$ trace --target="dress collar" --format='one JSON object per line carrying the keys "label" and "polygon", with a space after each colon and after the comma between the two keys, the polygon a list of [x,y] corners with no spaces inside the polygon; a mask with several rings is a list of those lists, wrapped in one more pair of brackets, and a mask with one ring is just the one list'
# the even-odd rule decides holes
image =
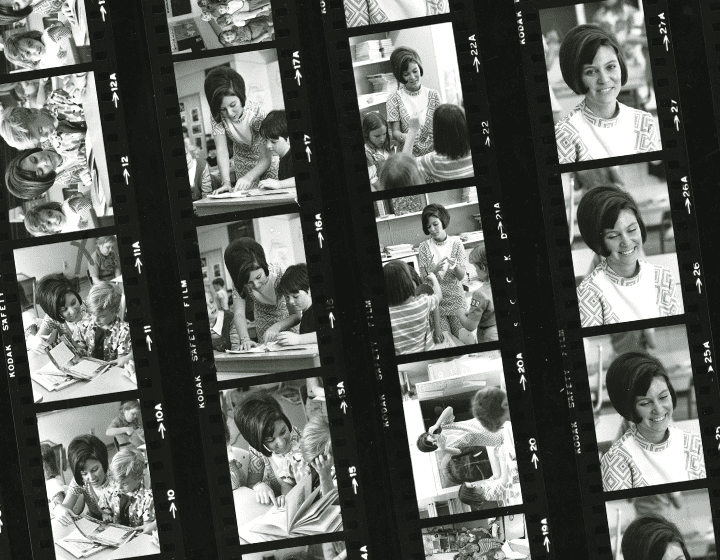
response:
{"label": "dress collar", "polygon": [[406,88],[404,84],[400,84],[400,89],[403,91],[405,95],[412,96],[419,96],[420,94],[423,90],[423,86],[421,84],[421,87],[416,91],[411,91]]}
{"label": "dress collar", "polygon": [[597,116],[587,107],[586,100],[585,99],[578,105],[584,118],[586,120],[592,125],[601,128],[612,128],[618,124],[620,113],[620,104],[617,103],[618,108],[617,112],[617,116],[609,119]]}
{"label": "dress collar", "polygon": [[652,443],[642,436],[636,425],[632,425],[630,429],[637,445],[647,452],[662,452],[669,448],[672,438],[672,430],[668,427],[668,438],[664,441],[658,444]]}
{"label": "dress collar", "polygon": [[627,278],[619,275],[607,264],[607,260],[603,259],[600,264],[601,267],[608,279],[613,283],[619,286],[626,287],[630,287],[639,283],[642,277],[642,268],[641,261],[638,261],[640,268],[639,272],[634,276]]}

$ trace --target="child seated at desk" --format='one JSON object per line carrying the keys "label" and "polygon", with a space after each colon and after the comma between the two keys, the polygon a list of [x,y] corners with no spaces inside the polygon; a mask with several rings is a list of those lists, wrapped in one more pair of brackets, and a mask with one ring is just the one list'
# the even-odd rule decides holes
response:
{"label": "child seated at desk", "polygon": [[299,327],[299,333],[288,331],[279,332],[274,339],[279,345],[292,345],[317,344],[315,318],[313,313],[307,266],[304,262],[296,265],[292,265],[287,268],[280,279],[277,290],[279,296],[286,298],[289,307],[291,305],[301,312],[301,319]]}
{"label": "child seated at desk", "polygon": [[[130,400],[128,401],[122,401],[119,410],[118,416],[111,422],[106,431],[106,436],[114,437],[119,435],[129,437],[136,433],[139,438],[144,442],[144,430],[142,424],[142,420],[139,400]],[[129,440],[126,444],[117,444],[121,447],[129,444]]]}
{"label": "child seated at desk", "polygon": [[112,284],[108,282],[100,282],[92,287],[88,295],[86,303],[88,315],[80,324],[75,339],[79,344],[84,355],[103,360],[119,367],[124,367],[133,357],[130,334],[129,325],[118,317],[122,296],[119,290]]}
{"label": "child seated at desk", "polygon": [[267,139],[266,148],[272,153],[276,154],[280,159],[278,173],[278,179],[265,179],[259,182],[259,188],[270,189],[290,188],[296,186],[293,169],[286,115],[284,110],[274,110],[269,112],[263,121],[260,127],[260,134]]}
{"label": "child seated at desk", "polygon": [[207,288],[205,292],[206,305],[210,327],[212,345],[214,350],[220,352],[224,352],[228,350],[240,350],[240,338],[234,323],[234,316],[232,312],[218,309],[214,294]]}
{"label": "child seated at desk", "polygon": [[477,343],[497,341],[498,335],[492,291],[489,279],[487,258],[484,241],[473,249],[468,258],[469,262],[474,266],[479,280],[482,284],[472,295],[469,310],[457,309],[456,315],[464,328],[471,332],[477,328]]}
{"label": "child seated at desk", "polygon": [[143,533],[150,534],[157,529],[157,524],[152,490],[146,487],[144,483],[144,478],[146,463],[143,453],[132,447],[128,446],[121,449],[114,456],[109,468],[110,475],[113,481],[113,487],[107,497],[108,506],[112,513],[112,522],[131,527],[141,527]]}
{"label": "child seated at desk", "polygon": [[43,468],[47,495],[50,512],[52,514],[56,506],[64,501],[66,497],[65,491],[57,464],[56,457],[54,451],[50,445],[44,443],[40,445],[43,464]]}

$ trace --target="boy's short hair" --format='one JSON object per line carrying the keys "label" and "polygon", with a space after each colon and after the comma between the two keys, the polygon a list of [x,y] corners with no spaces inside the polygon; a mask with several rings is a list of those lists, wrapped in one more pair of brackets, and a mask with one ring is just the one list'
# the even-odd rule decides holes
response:
{"label": "boy's short hair", "polygon": [[145,459],[143,453],[131,446],[123,446],[115,455],[112,459],[109,469],[109,473],[112,479],[117,482],[121,482],[127,479],[139,480],[143,477],[146,465]]}
{"label": "boy's short hair", "polygon": [[249,445],[268,458],[272,453],[264,446],[264,440],[274,434],[275,421],[282,420],[290,431],[292,428],[290,421],[283,411],[278,401],[272,396],[268,394],[251,394],[239,403],[234,412],[234,420],[238,429]]}
{"label": "boy's short hair", "polygon": [[472,399],[471,404],[473,416],[479,421],[484,428],[492,432],[498,432],[503,426],[506,413],[506,408],[502,406],[503,402],[506,398],[506,392],[499,388],[493,386],[488,388],[479,390]]}
{"label": "boy's short hair", "polygon": [[245,287],[249,280],[250,274],[255,270],[261,269],[269,276],[269,268],[263,247],[253,239],[248,237],[242,237],[229,244],[224,253],[224,261],[233,281],[234,285],[241,297],[245,298]]}
{"label": "boy's short hair", "polygon": [[116,245],[116,237],[113,235],[110,235],[106,236],[101,236],[97,238],[96,239],[96,247],[110,241],[115,245]]}
{"label": "boy's short hair", "polygon": [[384,274],[387,298],[389,306],[395,306],[404,302],[414,295],[416,287],[411,277],[409,266],[403,260],[395,260],[388,263],[384,266]]}
{"label": "boy's short hair", "polygon": [[442,155],[454,160],[462,158],[468,155],[471,151],[465,111],[457,105],[451,104],[441,104],[435,110],[433,117],[433,131],[434,151],[438,154]]}
{"label": "boy's short hair", "polygon": [[45,480],[58,476],[60,473],[57,463],[55,452],[50,445],[46,443],[41,443],[41,453]]}
{"label": "boy's short hair", "polygon": [[488,264],[486,250],[484,241],[482,241],[473,249],[468,256],[468,261],[472,264],[477,265],[484,269],[488,269]]}
{"label": "boy's short hair", "polygon": [[86,307],[88,312],[93,315],[101,311],[106,310],[112,311],[116,314],[119,312],[122,296],[119,290],[111,282],[100,282],[92,286],[86,300]]}
{"label": "boy's short hair", "polygon": [[322,414],[319,414],[310,418],[303,430],[300,445],[301,453],[305,462],[309,464],[316,458],[321,455],[331,454],[332,448],[328,419]]}
{"label": "boy's short hair", "polygon": [[277,290],[280,295],[286,297],[301,291],[310,292],[309,279],[307,265],[303,263],[289,266],[285,271],[279,282]]}
{"label": "boy's short hair", "polygon": [[7,108],[2,111],[2,116],[0,122],[0,134],[7,143],[10,146],[20,150],[32,149],[38,146],[38,141],[30,134],[30,125],[36,117],[43,109],[30,108],[17,106]]}
{"label": "boy's short hair", "polygon": [[429,235],[429,231],[427,223],[431,217],[435,217],[442,223],[443,229],[446,229],[450,223],[450,214],[445,208],[445,207],[439,204],[431,203],[424,208],[422,212],[421,219],[423,231],[426,235]]}
{"label": "boy's short hair", "polygon": [[419,169],[415,158],[409,154],[402,152],[390,154],[378,172],[378,177],[377,188],[381,190],[399,188],[424,184],[426,181]]}
{"label": "boy's short hair", "polygon": [[274,140],[281,137],[287,139],[289,138],[286,114],[284,110],[271,110],[262,122],[259,131],[261,136],[268,139]]}
{"label": "boy's short hair", "polygon": [[80,486],[84,486],[81,474],[81,470],[85,467],[85,463],[89,460],[95,460],[99,462],[106,474],[108,470],[108,455],[106,446],[98,437],[88,434],[78,436],[73,439],[68,446],[68,460],[73,477],[76,483]]}
{"label": "boy's short hair", "polygon": [[68,279],[62,273],[48,275],[42,278],[36,286],[36,301],[47,315],[52,319],[62,324],[66,321],[61,315],[60,311],[65,305],[65,298],[68,293],[74,294],[80,304],[82,304],[82,299],[79,294],[73,287]]}
{"label": "boy's short hair", "polygon": [[33,207],[29,210],[27,212],[24,219],[24,224],[27,231],[34,236],[43,236],[52,234],[56,232],[47,228],[47,224],[40,217],[40,212],[44,210],[49,210],[62,211],[62,205],[58,202],[47,202]]}
{"label": "boy's short hair", "polygon": [[43,178],[39,178],[33,172],[25,171],[21,166],[24,159],[30,155],[41,151],[40,147],[20,152],[8,162],[5,174],[5,184],[8,191],[15,197],[25,200],[30,200],[39,197],[52,187],[55,181],[57,174],[53,171]]}
{"label": "boy's short hair", "polygon": [[216,278],[212,280],[212,285],[222,287],[220,288],[224,288],[225,284],[224,280],[221,278]]}
{"label": "boy's short hair", "polygon": [[28,38],[38,41],[41,41],[43,33],[37,30],[32,30],[15,34],[10,36],[5,39],[4,50],[5,56],[8,61],[22,68],[31,69],[35,68],[39,65],[39,61],[33,62],[26,61],[19,47],[20,40]]}

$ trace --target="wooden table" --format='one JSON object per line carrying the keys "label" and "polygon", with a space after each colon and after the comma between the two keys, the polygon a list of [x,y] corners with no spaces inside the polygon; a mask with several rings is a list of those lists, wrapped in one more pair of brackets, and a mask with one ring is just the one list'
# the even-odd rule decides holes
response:
{"label": "wooden table", "polygon": [[243,210],[260,208],[296,202],[297,196],[296,188],[282,189],[289,192],[282,194],[271,194],[238,198],[206,198],[194,202],[194,207],[198,216],[214,215],[229,212]]}
{"label": "wooden table", "polygon": [[[159,547],[153,543],[150,535],[139,534],[130,541],[119,548],[107,548],[96,553],[89,557],[95,560],[111,560],[156,554],[160,552]],[[64,526],[58,521],[54,519],[51,521],[54,541],[58,541],[72,532],[76,528],[72,525],[68,526]],[[74,556],[60,546],[55,545],[55,552],[57,560],[76,560]]]}
{"label": "wooden table", "polygon": [[249,377],[261,374],[316,368],[320,366],[319,353],[317,344],[310,344],[307,349],[256,353],[235,354],[214,352],[215,363],[218,374],[218,380],[227,380],[242,377]]}
{"label": "wooden table", "polygon": [[[136,390],[138,386],[126,376],[122,368],[112,367],[90,381],[80,381],[62,389],[54,391],[48,391],[37,382],[32,383],[35,401],[50,402],[67,399],[72,399],[90,396]],[[33,351],[28,351],[28,359],[31,373],[51,363],[49,357],[45,354],[40,354]]]}

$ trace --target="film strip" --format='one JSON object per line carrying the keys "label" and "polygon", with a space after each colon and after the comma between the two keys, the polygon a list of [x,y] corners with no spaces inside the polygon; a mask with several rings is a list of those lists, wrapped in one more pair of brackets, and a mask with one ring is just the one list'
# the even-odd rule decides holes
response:
{"label": "film strip", "polygon": [[[323,7],[326,37],[350,206],[359,210],[353,215],[354,251],[363,257],[363,273],[359,279],[367,324],[368,361],[375,374],[372,390],[377,400],[377,421],[381,426],[402,558],[423,558],[447,552],[463,558],[477,555],[543,558],[554,556],[531,393],[533,370],[526,364],[511,257],[512,243],[503,215],[474,9],[470,3],[406,3],[407,13],[392,13],[393,3],[344,2]],[[484,416],[494,398],[510,416]]]}
{"label": "film strip", "polygon": [[[522,51],[550,257],[567,394],[587,532],[596,537],[589,549],[592,558],[628,557],[662,530],[673,531],[679,545],[701,557],[715,549],[716,485],[709,473],[718,467],[714,436],[717,419],[713,404],[717,398],[712,340],[682,111],[676,72],[672,18],[667,2],[520,2],[514,2],[518,35]],[[662,455],[662,463],[650,464]],[[703,536],[693,536],[698,527]]]}
{"label": "film strip", "polygon": [[[218,551],[220,558],[290,557],[295,550],[326,558],[359,558],[368,555],[363,484],[354,432],[354,399],[343,361],[343,348],[337,321],[340,316],[316,159],[305,73],[306,55],[293,2],[259,2],[170,4],[158,1],[143,3],[154,77],[165,170],[168,181],[188,341],[209,480]],[[270,462],[283,456],[284,465]],[[268,418],[280,419],[277,427]]]}
{"label": "film strip", "polygon": [[20,472],[34,558],[66,558],[92,551],[98,557],[113,557],[120,546],[126,556],[184,557],[182,539],[174,504],[175,482],[166,432],[172,432],[172,413],[164,408],[161,373],[153,342],[153,323],[134,193],[134,173],[128,154],[122,87],[116,73],[111,10],[106,4],[80,2],[68,4],[47,1],[22,11],[5,37],[2,85],[3,123],[1,157],[5,171],[1,215],[3,339],[9,394],[18,446]]}

